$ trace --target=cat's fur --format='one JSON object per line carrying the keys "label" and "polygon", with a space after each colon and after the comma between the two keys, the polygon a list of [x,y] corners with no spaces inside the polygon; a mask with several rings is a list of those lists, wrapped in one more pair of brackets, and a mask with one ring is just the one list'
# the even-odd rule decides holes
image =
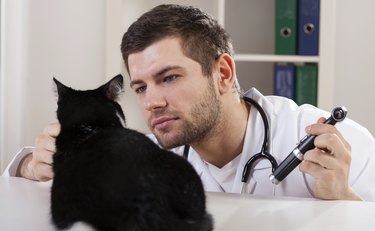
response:
{"label": "cat's fur", "polygon": [[107,83],[95,90],[79,91],[65,86],[55,79],[58,95],[57,117],[61,125],[61,131],[56,140],[56,151],[53,162],[54,179],[51,191],[51,210],[52,220],[56,227],[60,229],[68,228],[74,223],[80,221],[89,224],[96,229],[105,231],[120,230],[164,231],[169,230],[185,231],[213,230],[212,217],[206,211],[204,190],[200,178],[190,164],[178,155],[160,148],[143,134],[123,127],[124,115],[119,104],[115,101],[123,86],[123,77],[119,74]]}

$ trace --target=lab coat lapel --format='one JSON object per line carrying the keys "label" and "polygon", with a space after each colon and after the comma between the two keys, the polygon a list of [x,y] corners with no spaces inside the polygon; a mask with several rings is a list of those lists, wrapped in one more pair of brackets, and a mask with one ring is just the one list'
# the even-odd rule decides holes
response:
{"label": "lab coat lapel", "polygon": [[190,148],[188,160],[193,166],[200,177],[202,181],[205,191],[218,192],[223,192],[223,190],[221,187],[214,178],[209,171],[207,167],[203,161],[197,153],[191,148]]}

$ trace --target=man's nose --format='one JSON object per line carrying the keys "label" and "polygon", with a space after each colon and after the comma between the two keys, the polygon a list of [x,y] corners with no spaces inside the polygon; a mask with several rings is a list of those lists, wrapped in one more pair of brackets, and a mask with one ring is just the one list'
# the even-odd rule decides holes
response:
{"label": "man's nose", "polygon": [[162,108],[166,106],[167,104],[167,103],[163,94],[162,93],[161,89],[157,89],[156,87],[152,87],[148,86],[146,93],[146,97],[144,99],[144,108],[148,111],[154,111]]}

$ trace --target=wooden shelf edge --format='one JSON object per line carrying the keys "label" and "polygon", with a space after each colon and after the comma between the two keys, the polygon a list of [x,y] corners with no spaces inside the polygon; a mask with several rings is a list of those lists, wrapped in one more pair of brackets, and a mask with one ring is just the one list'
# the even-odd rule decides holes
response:
{"label": "wooden shelf edge", "polygon": [[241,61],[262,62],[289,62],[298,63],[302,62],[317,63],[319,62],[319,56],[309,56],[289,55],[276,55],[256,54],[235,54],[234,57],[235,61]]}

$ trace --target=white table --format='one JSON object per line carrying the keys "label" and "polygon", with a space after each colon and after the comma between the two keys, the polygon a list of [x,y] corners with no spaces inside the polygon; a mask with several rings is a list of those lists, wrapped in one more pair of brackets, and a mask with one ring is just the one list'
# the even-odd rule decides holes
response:
{"label": "white table", "polygon": [[[251,195],[244,195],[217,193],[207,193],[207,203],[208,209],[215,219],[215,231],[260,230],[264,231],[271,230],[277,230],[320,231],[331,230],[335,231],[352,230],[359,231],[364,230],[375,231],[375,202],[333,201],[322,201],[310,199],[270,197],[263,197]],[[50,222],[49,208],[50,182],[34,182],[19,178],[7,177],[0,177],[0,231],[20,231],[29,230],[44,231],[55,230]]]}
{"label": "white table", "polygon": [[294,231],[357,231],[375,231],[375,202],[341,201],[325,201],[312,199],[277,197],[265,197],[250,195],[226,194],[220,193],[208,193],[208,207],[215,219],[216,231],[258,230],[263,231],[277,230]]}

